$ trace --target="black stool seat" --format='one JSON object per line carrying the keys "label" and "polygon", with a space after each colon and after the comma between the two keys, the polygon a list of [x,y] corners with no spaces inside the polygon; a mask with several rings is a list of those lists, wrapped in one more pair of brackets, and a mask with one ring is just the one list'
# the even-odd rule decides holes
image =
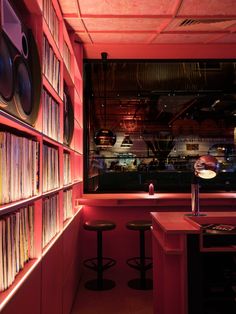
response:
{"label": "black stool seat", "polygon": [[139,245],[140,249],[139,252],[139,256],[130,258],[127,260],[127,264],[131,267],[139,271],[140,273],[140,277],[135,279],[130,280],[128,283],[129,287],[139,290],[147,290],[152,289],[153,284],[151,279],[146,278],[146,271],[152,268],[152,258],[145,255],[145,232],[151,229],[152,222],[149,220],[135,220],[128,222],[126,225],[127,229],[137,231],[139,231]]}
{"label": "black stool seat", "polygon": [[104,220],[89,220],[91,221],[86,221],[84,224],[84,229],[91,231],[106,231],[114,229],[116,227],[115,223],[114,223],[110,221]]}
{"label": "black stool seat", "polygon": [[133,220],[135,221],[131,221],[126,224],[126,227],[130,230],[150,230],[152,223],[151,221],[147,220]]}
{"label": "black stool seat", "polygon": [[102,232],[112,230],[117,226],[113,222],[105,220],[90,220],[85,222],[83,226],[85,230],[97,232],[97,257],[87,259],[83,262],[84,266],[97,272],[97,278],[89,281],[84,284],[87,289],[98,291],[96,290],[108,290],[114,287],[115,285],[114,281],[103,278],[103,272],[109,268],[115,265],[116,261],[111,258],[103,256],[103,252],[102,245],[103,245],[102,238]]}

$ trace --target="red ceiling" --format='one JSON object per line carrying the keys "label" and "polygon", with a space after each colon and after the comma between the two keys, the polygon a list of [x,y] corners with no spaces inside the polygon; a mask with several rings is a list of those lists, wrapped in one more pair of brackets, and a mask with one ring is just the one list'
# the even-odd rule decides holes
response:
{"label": "red ceiling", "polygon": [[85,56],[89,58],[100,58],[100,53],[104,51],[108,52],[108,58],[225,58],[236,58],[236,0],[59,0],[64,18],[77,34],[85,49]]}

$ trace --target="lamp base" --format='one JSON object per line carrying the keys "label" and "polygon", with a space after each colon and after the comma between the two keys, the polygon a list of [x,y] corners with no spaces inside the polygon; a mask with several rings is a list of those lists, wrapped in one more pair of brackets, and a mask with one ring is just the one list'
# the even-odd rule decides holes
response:
{"label": "lamp base", "polygon": [[201,216],[207,216],[207,214],[201,213],[197,214],[189,213],[184,215],[187,216],[198,217]]}

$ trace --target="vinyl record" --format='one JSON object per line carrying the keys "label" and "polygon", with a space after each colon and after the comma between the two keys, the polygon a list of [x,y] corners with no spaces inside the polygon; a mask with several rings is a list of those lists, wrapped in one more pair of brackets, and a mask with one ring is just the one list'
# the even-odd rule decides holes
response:
{"label": "vinyl record", "polygon": [[33,86],[32,88],[31,76],[26,63],[25,63],[23,58],[18,56],[14,61],[16,78],[15,87],[14,99],[16,108],[21,119],[25,120],[31,114],[33,107],[32,90]]}
{"label": "vinyl record", "polygon": [[67,93],[64,93],[64,138],[63,140],[65,145],[70,145],[73,136],[74,128],[74,113],[72,103],[70,97]]}
{"label": "vinyl record", "polygon": [[13,64],[13,59],[12,61],[9,45],[7,42],[6,36],[1,31],[0,36],[0,95],[5,101],[9,101],[12,99],[14,91],[14,83]]}

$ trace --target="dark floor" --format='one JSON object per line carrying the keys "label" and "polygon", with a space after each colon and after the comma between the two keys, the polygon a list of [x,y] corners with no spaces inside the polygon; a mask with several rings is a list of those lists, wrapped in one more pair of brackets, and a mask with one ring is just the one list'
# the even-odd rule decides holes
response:
{"label": "dark floor", "polygon": [[84,288],[84,283],[86,280],[91,278],[91,274],[87,272],[87,276],[86,273],[80,284],[74,306],[71,314],[153,314],[153,306],[152,302],[153,296],[153,290],[149,290],[145,291],[137,290],[132,289],[127,286],[127,280],[124,275],[118,274],[107,275],[105,277],[109,279],[115,279],[116,285],[112,290],[104,291],[91,291]]}

